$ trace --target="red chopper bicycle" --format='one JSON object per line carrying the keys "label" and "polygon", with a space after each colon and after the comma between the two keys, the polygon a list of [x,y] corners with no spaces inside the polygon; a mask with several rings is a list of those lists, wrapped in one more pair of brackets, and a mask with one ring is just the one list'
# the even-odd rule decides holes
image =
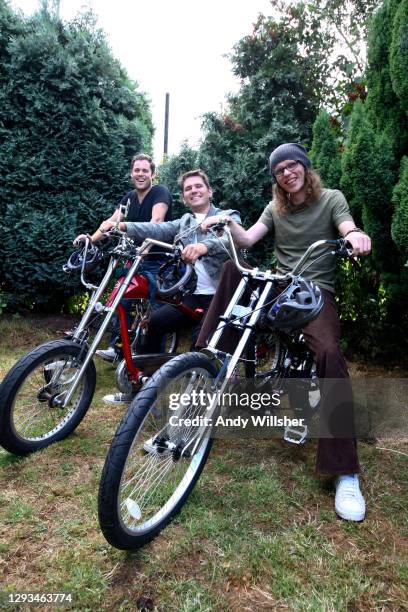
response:
{"label": "red chopper bicycle", "polygon": [[[193,267],[181,260],[182,245],[178,242],[182,236],[176,237],[174,245],[147,238],[138,248],[126,234],[115,229],[107,235],[119,239],[112,251],[106,271],[99,285],[94,285],[86,280],[85,275],[97,266],[102,258],[101,251],[86,239],[84,249],[73,253],[64,267],[65,271],[80,270],[82,284],[92,292],[89,303],[80,322],[67,339],[50,341],[38,346],[19,359],[0,384],[0,445],[10,452],[19,455],[25,455],[46,447],[65,438],[75,430],[84,417],[92,401],[96,385],[96,370],[93,357],[115,312],[118,314],[123,355],[116,371],[116,380],[119,390],[126,393],[140,388],[150,374],[174,355],[178,339],[172,334],[170,352],[141,355],[135,353],[140,337],[145,332],[150,310],[149,297],[150,289],[148,279],[138,272],[146,255],[153,253],[151,249],[157,246],[169,252],[160,254],[168,259],[161,267],[157,281],[157,300],[172,304],[189,316],[192,322],[198,322],[202,317],[202,309],[193,310],[181,303],[182,296],[194,290],[195,273]],[[105,304],[100,302],[118,265],[124,259],[127,263],[126,274],[117,281]],[[137,300],[132,330],[129,329],[125,310],[121,302],[122,298]],[[102,319],[94,337],[90,341],[91,331],[97,319]]]}

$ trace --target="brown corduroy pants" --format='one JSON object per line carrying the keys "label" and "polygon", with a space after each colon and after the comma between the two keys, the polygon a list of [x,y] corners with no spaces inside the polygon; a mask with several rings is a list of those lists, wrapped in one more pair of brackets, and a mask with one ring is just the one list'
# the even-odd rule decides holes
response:
{"label": "brown corduroy pants", "polygon": [[[352,391],[346,362],[340,348],[340,322],[333,294],[327,290],[323,290],[325,302],[319,316],[302,330],[306,341],[315,358],[317,375],[320,380],[322,397],[321,409],[322,415],[329,410],[340,425],[336,430],[345,431],[345,437],[325,437],[318,440],[316,467],[318,473],[336,475],[357,473],[359,469],[356,440],[352,435],[354,418]],[[206,315],[196,344],[197,348],[206,346],[217,326],[219,316],[224,313],[238,284],[242,277],[233,262],[227,262],[224,267],[219,286]],[[225,332],[218,347],[229,352],[233,351],[239,336],[235,331]],[[341,396],[341,413],[333,409],[339,402]],[[325,386],[325,379],[331,382]]]}

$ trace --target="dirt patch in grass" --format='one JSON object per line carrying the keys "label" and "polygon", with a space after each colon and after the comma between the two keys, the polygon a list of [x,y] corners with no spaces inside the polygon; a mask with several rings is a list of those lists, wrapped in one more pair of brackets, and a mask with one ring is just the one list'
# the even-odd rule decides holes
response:
{"label": "dirt patch in grass", "polygon": [[55,315],[51,316],[31,315],[32,314],[21,317],[0,315],[0,336],[2,339],[2,351],[11,350],[19,353],[23,350],[30,350],[39,344],[43,342],[55,339],[64,338],[64,332],[70,330],[78,321],[78,317],[67,315]]}
{"label": "dirt patch in grass", "polygon": [[405,364],[395,364],[385,367],[377,363],[362,362],[348,361],[348,365],[351,377],[367,377],[371,378],[375,377],[392,378],[404,378],[408,377],[408,366]]}
{"label": "dirt patch in grass", "polygon": [[239,581],[230,580],[225,583],[225,595],[229,605],[229,609],[235,612],[242,611],[254,612],[254,610],[265,612],[284,610],[289,610],[289,606],[283,602],[279,602],[269,591],[269,585],[251,585],[248,577],[248,581],[240,583]]}

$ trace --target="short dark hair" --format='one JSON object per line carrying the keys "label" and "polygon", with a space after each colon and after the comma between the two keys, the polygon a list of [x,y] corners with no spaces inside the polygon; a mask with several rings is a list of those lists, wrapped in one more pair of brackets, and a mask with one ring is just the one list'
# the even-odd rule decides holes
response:
{"label": "short dark hair", "polygon": [[208,189],[212,189],[211,188],[208,177],[204,171],[200,169],[197,169],[186,172],[179,177],[178,182],[183,192],[184,188],[184,184],[187,178],[189,178],[195,176],[199,176],[203,181]]}
{"label": "short dark hair", "polygon": [[131,161],[130,170],[132,171],[135,162],[141,160],[145,160],[149,162],[152,174],[154,174],[155,170],[155,164],[151,156],[147,154],[141,153],[133,156]]}

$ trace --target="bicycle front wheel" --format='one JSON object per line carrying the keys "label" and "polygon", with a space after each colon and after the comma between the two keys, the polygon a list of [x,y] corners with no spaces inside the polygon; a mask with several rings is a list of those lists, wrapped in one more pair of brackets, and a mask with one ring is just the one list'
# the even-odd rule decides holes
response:
{"label": "bicycle front wheel", "polygon": [[81,347],[70,341],[60,340],[46,343],[35,348],[19,360],[8,373],[0,386],[0,445],[10,452],[21,455],[27,454],[46,447],[52,443],[61,440],[70,434],[82,420],[93,398],[96,380],[96,373],[94,363],[90,362],[69,404],[65,408],[57,404],[56,399],[63,399],[80,367],[84,356],[81,352]]}
{"label": "bicycle front wheel", "polygon": [[207,403],[196,400],[202,396],[200,392],[209,393],[218,370],[209,359],[198,353],[188,353],[174,358],[159,369],[135,398],[117,431],[105,462],[100,485],[98,504],[100,526],[107,541],[117,548],[127,550],[139,548],[154,538],[169,522],[185,503],[205,464],[212,445],[211,428],[205,425]]}

